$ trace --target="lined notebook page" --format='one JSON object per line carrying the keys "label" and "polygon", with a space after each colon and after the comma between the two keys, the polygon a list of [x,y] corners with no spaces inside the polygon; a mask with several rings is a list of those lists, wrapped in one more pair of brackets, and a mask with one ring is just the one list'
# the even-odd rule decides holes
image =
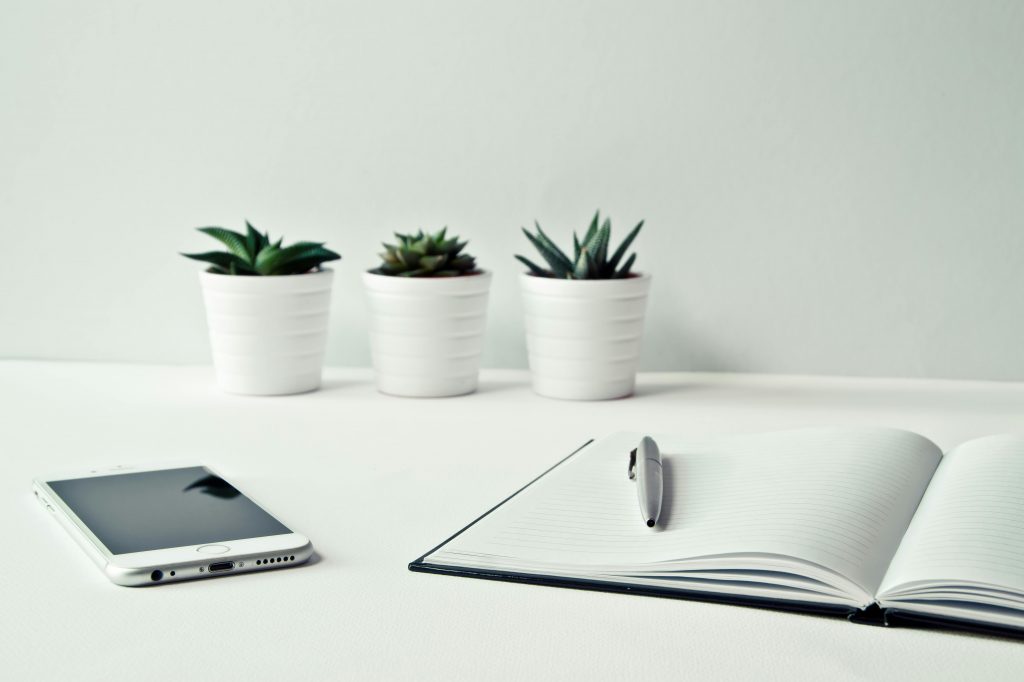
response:
{"label": "lined notebook page", "polygon": [[[913,433],[884,429],[809,429],[693,441],[675,436],[655,435],[663,453],[666,499],[657,529],[647,529],[640,518],[635,484],[627,479],[627,452],[639,442],[640,434],[618,434],[586,448],[426,559],[434,564],[557,567],[561,572],[631,570],[657,563],[721,555],[783,555],[818,564],[850,579],[873,594],[942,454],[933,443]],[[711,560],[727,567],[729,559]]]}
{"label": "lined notebook page", "polygon": [[884,581],[881,592],[897,591],[901,585],[915,581],[934,581],[956,584],[967,582],[986,583],[1024,592],[1024,437],[1004,435],[981,438],[958,446],[944,457]]}

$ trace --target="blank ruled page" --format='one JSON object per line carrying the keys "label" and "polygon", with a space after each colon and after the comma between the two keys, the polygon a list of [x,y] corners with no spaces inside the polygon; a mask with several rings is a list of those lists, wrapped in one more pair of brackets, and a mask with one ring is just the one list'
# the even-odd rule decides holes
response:
{"label": "blank ruled page", "polygon": [[942,454],[933,443],[915,434],[887,429],[807,429],[695,441],[675,436],[656,436],[664,456],[665,504],[657,529],[647,529],[641,520],[635,483],[627,479],[627,452],[638,443],[639,434],[618,434],[588,447],[427,558],[433,564],[557,567],[563,571],[603,571],[652,569],[652,564],[726,555],[779,555],[817,564],[844,576],[873,594]]}
{"label": "blank ruled page", "polygon": [[912,583],[944,583],[948,585],[985,584],[1009,590],[1024,591],[1024,437],[1004,435],[981,438],[960,445],[944,457],[884,581],[881,592],[896,592]]}

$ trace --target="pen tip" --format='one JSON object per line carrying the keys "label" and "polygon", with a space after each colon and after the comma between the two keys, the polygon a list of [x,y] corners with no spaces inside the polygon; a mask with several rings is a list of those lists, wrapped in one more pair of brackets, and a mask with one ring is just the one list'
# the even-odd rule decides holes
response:
{"label": "pen tip", "polygon": [[646,523],[647,526],[650,527],[654,527],[655,525],[655,520],[653,519],[648,519]]}

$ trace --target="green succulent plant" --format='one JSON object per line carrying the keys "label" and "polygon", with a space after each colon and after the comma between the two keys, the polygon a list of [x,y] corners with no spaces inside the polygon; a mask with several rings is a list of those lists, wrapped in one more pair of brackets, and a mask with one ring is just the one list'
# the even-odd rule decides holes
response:
{"label": "green succulent plant", "polygon": [[302,241],[282,247],[282,239],[272,242],[267,232],[260,233],[247,221],[245,235],[220,227],[202,227],[197,230],[218,240],[227,247],[227,251],[215,251],[182,255],[188,258],[209,263],[208,272],[219,274],[247,276],[273,276],[302,274],[321,267],[324,262],[339,260],[340,255],[324,247],[324,243]]}
{"label": "green succulent plant", "polygon": [[543,231],[539,223],[535,222],[537,234],[532,234],[523,227],[523,232],[547,264],[549,268],[543,268],[522,255],[514,256],[529,268],[531,274],[542,277],[580,280],[617,279],[629,277],[637,256],[633,252],[620,267],[619,263],[643,226],[643,220],[633,228],[609,258],[608,254],[611,234],[611,221],[607,218],[601,224],[599,210],[594,216],[582,240],[573,232],[573,259],[569,258]]}
{"label": "green succulent plant", "polygon": [[446,237],[447,227],[434,234],[426,234],[421,230],[414,234],[395,233],[397,244],[383,243],[385,251],[380,254],[381,264],[369,272],[383,275],[405,277],[451,277],[478,274],[475,257],[462,252],[468,242],[460,241],[458,237]]}

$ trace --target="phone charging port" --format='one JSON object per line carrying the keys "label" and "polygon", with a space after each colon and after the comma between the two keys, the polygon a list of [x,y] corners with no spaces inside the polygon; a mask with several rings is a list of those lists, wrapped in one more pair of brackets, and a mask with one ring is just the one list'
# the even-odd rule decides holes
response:
{"label": "phone charging port", "polygon": [[230,561],[226,561],[222,562],[213,563],[209,565],[208,570],[210,573],[226,571],[234,569],[234,563]]}

